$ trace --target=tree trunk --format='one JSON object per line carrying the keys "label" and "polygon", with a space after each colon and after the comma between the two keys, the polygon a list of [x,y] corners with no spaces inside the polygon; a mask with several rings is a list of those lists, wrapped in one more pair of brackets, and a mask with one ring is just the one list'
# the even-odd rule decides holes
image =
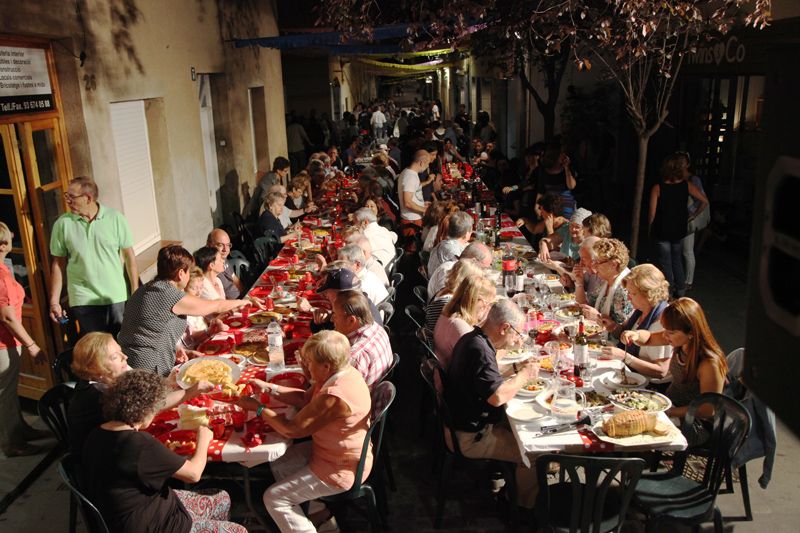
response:
{"label": "tree trunk", "polygon": [[644,189],[645,175],[650,135],[638,134],[638,155],[635,185],[633,200],[633,209],[631,223],[630,257],[636,258],[638,247],[641,212]]}
{"label": "tree trunk", "polygon": [[545,106],[538,109],[542,115],[544,124],[544,138],[545,142],[549,142],[553,140],[555,132],[555,115],[556,101],[551,96],[548,100]]}

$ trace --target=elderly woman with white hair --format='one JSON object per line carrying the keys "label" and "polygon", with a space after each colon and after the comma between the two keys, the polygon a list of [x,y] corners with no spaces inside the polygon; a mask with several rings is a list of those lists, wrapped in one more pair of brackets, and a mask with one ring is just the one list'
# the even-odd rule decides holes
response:
{"label": "elderly woman with white hair", "polygon": [[354,244],[360,247],[366,260],[365,268],[377,276],[387,289],[390,284],[388,277],[385,270],[381,264],[377,262],[372,253],[372,245],[368,238],[363,233],[359,232],[351,235],[346,239],[346,244]]}
{"label": "elderly woman with white hair", "polygon": [[365,267],[366,259],[361,248],[355,244],[349,244],[338,250],[338,259],[350,262],[352,269],[356,274],[361,283],[361,289],[375,305],[385,300],[389,295],[387,290],[379,278]]}
{"label": "elderly woman with white hair", "polygon": [[369,240],[372,247],[372,254],[384,267],[389,264],[395,255],[395,246],[398,237],[396,233],[389,230],[378,224],[376,214],[368,208],[361,208],[355,212],[354,217],[356,224],[360,226],[363,233]]}
{"label": "elderly woman with white hair", "polygon": [[550,251],[557,250],[566,257],[574,261],[578,261],[580,244],[584,236],[583,220],[592,215],[592,212],[584,208],[578,208],[573,213],[569,220],[569,224],[560,226],[552,233],[541,239],[539,245],[540,251],[539,256],[541,260],[546,261],[550,259]]}

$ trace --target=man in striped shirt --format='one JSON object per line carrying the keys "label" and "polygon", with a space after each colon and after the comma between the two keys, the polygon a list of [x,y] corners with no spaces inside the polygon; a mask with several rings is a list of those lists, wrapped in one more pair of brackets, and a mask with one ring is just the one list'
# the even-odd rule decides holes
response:
{"label": "man in striped shirt", "polygon": [[361,291],[342,291],[336,297],[333,303],[333,314],[332,319],[335,330],[345,335],[351,343],[351,365],[361,373],[370,389],[382,380],[392,365],[393,355],[388,335],[382,326],[374,322],[367,297]]}

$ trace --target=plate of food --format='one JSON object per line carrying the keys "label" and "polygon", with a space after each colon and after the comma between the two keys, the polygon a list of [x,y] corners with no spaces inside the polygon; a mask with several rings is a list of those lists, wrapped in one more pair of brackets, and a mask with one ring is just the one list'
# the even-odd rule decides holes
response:
{"label": "plate of food", "polygon": [[586,409],[604,408],[611,405],[608,395],[592,390],[586,390],[584,392],[586,399]]}
{"label": "plate of food", "polygon": [[279,321],[282,319],[283,315],[280,313],[273,311],[264,311],[254,315],[250,315],[249,319],[252,325],[259,326],[268,325],[273,319]]}
{"label": "plate of food", "polygon": [[498,361],[503,364],[511,364],[521,362],[526,360],[532,357],[534,353],[530,350],[520,349],[513,350],[507,350],[504,356]]}
{"label": "plate of food", "polygon": [[621,371],[608,373],[606,376],[603,384],[613,389],[622,388],[629,388],[633,389],[640,388],[646,385],[648,381],[646,377],[638,373],[629,371],[624,368],[620,370]]}
{"label": "plate of food", "polygon": [[267,344],[264,342],[244,342],[234,346],[233,352],[248,358],[252,359],[263,353],[265,359],[267,356]]}
{"label": "plate of food", "polygon": [[629,446],[648,446],[671,443],[680,434],[680,430],[668,420],[665,414],[658,412],[647,412],[640,410],[632,410],[605,416],[590,428],[600,440],[622,447]]}
{"label": "plate of food", "polygon": [[207,381],[217,385],[223,385],[235,383],[239,380],[241,373],[241,368],[230,360],[223,357],[213,356],[207,356],[190,360],[183,364],[179,369],[177,376],[177,384],[182,388],[187,389],[199,381]]}
{"label": "plate of food", "polygon": [[517,421],[525,423],[534,421],[544,416],[534,408],[531,404],[519,401],[510,400],[506,408],[506,413],[508,417]]}
{"label": "plate of food", "polygon": [[537,397],[543,390],[547,388],[548,382],[543,379],[539,378],[537,379],[528,381],[523,387],[521,387],[517,394],[519,397],[528,399]]}
{"label": "plate of food", "polygon": [[541,283],[551,282],[555,282],[560,280],[560,276],[557,274],[545,273],[540,274],[535,274],[533,279]]}
{"label": "plate of food", "polygon": [[178,455],[187,456],[193,455],[197,446],[196,440],[197,436],[197,432],[193,430],[174,430],[157,437],[165,446]]}
{"label": "plate of food", "polygon": [[615,392],[609,395],[609,400],[617,407],[624,410],[638,410],[650,412],[664,412],[672,406],[670,399],[664,395],[657,392],[643,389],[636,389],[632,390],[624,389]]}
{"label": "plate of food", "polygon": [[221,355],[226,353],[230,353],[232,346],[230,341],[228,338],[219,340],[210,339],[201,344],[197,350],[206,355],[211,356]]}
{"label": "plate of food", "polygon": [[578,318],[582,315],[582,310],[580,306],[574,305],[570,305],[559,308],[555,312],[555,316],[562,319],[571,320]]}
{"label": "plate of food", "polygon": [[605,345],[604,341],[593,340],[589,340],[588,344],[588,348],[589,352],[593,354],[598,355],[602,352],[602,349]]}
{"label": "plate of food", "polygon": [[562,305],[574,304],[575,300],[575,294],[565,292],[563,293],[553,295],[556,300]]}
{"label": "plate of food", "polygon": [[251,322],[248,318],[236,317],[229,317],[225,319],[224,318],[223,323],[227,325],[230,329],[235,330],[246,328],[251,326]]}
{"label": "plate of food", "polygon": [[559,321],[553,320],[539,320],[535,327],[537,333],[541,333],[550,332],[561,325]]}

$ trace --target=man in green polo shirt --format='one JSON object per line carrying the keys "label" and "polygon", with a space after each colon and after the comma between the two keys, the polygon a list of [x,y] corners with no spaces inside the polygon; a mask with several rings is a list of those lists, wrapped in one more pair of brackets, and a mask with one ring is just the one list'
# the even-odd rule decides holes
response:
{"label": "man in green polo shirt", "polygon": [[93,331],[106,331],[116,336],[122,323],[124,308],[128,295],[123,270],[123,260],[133,292],[138,288],[138,276],[131,232],[127,222],[122,213],[97,203],[98,191],[96,183],[88,177],[73,178],[64,196],[70,211],[60,216],[54,224],[51,234],[50,250],[53,257],[51,272],[50,301],[50,318],[57,322],[66,315],[60,304],[64,273],[66,272],[70,312],[73,319],[79,323],[81,335]]}

